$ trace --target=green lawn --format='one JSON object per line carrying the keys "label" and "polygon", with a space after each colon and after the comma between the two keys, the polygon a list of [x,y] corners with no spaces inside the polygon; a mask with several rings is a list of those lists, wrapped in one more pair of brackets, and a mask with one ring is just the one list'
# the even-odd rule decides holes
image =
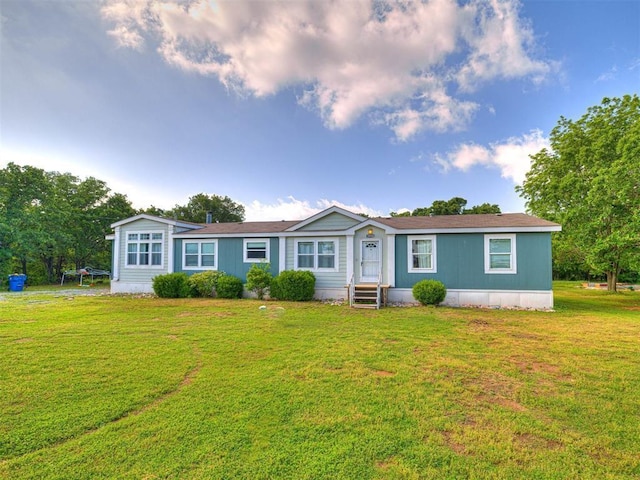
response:
{"label": "green lawn", "polygon": [[539,312],[413,307],[363,311],[337,305],[195,299],[167,300],[121,296],[68,297],[49,293],[4,295],[0,300],[0,477],[13,479],[164,478],[351,478],[497,478],[574,479],[639,478],[640,466],[640,292],[614,294],[580,289],[573,283],[556,284],[556,312]]}

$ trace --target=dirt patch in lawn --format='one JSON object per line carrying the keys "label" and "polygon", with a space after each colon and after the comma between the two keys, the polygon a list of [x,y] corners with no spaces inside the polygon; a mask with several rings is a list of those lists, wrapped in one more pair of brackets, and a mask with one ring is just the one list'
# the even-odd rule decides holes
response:
{"label": "dirt patch in lawn", "polygon": [[443,439],[448,448],[449,448],[456,453],[461,455],[466,453],[466,447],[461,443],[457,442],[454,438],[454,433],[450,431],[443,431],[442,433]]}
{"label": "dirt patch in lawn", "polygon": [[533,434],[527,433],[519,433],[515,435],[515,439],[518,444],[524,447],[529,449],[542,450],[557,450],[563,447],[563,444],[559,441],[544,438]]}
{"label": "dirt patch in lawn", "polygon": [[468,325],[478,328],[489,326],[489,322],[485,320],[481,319],[473,319],[468,321]]}
{"label": "dirt patch in lawn", "polygon": [[376,462],[376,468],[383,470],[387,470],[390,468],[399,466],[397,461],[394,457],[390,457],[386,459],[381,461]]}
{"label": "dirt patch in lawn", "polygon": [[527,410],[525,406],[521,405],[515,398],[519,384],[516,380],[504,375],[495,374],[490,376],[485,376],[473,382],[479,388],[481,393],[476,395],[476,399],[481,402],[497,405],[519,412]]}
{"label": "dirt patch in lawn", "polygon": [[513,359],[514,366],[515,365],[521,373],[534,374],[542,374],[547,375],[557,380],[567,381],[571,381],[572,379],[571,375],[563,372],[559,366],[537,360],[526,358]]}
{"label": "dirt patch in lawn", "polygon": [[390,377],[395,376],[395,373],[383,370],[377,370],[373,372],[373,374],[379,377]]}
{"label": "dirt patch in lawn", "polygon": [[30,337],[25,337],[23,338],[17,339],[13,342],[16,343],[27,343],[33,341],[34,339]]}

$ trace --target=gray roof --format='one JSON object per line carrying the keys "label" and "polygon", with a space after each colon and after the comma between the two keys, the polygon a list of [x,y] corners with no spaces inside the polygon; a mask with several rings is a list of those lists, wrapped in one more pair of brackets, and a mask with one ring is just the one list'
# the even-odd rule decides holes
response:
{"label": "gray roof", "polygon": [[182,232],[181,235],[189,234],[197,236],[204,234],[235,234],[276,233],[285,231],[288,228],[301,222],[299,221],[283,221],[245,222],[234,222],[222,223],[200,224],[203,228]]}
{"label": "gray roof", "polygon": [[378,222],[399,230],[420,229],[438,229],[501,228],[544,227],[559,227],[559,224],[536,217],[521,213],[506,213],[504,214],[476,214],[454,215],[421,216],[401,217],[381,217],[374,219]]}
{"label": "gray roof", "polygon": [[[505,214],[479,214],[400,217],[380,217],[369,219],[397,230],[427,230],[478,229],[492,229],[527,228],[549,230],[559,229],[559,224],[521,213],[509,213]],[[280,233],[302,222],[301,220],[291,221],[239,222],[200,224],[201,228],[181,232],[180,235],[191,235],[195,236],[206,235],[264,234]],[[366,219],[363,224],[367,223]]]}

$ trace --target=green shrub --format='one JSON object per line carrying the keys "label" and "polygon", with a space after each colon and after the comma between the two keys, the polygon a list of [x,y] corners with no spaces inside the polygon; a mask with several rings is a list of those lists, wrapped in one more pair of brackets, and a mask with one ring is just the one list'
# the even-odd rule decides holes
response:
{"label": "green shrub", "polygon": [[190,294],[190,288],[187,274],[179,272],[181,273],[174,273],[162,275],[159,275],[153,278],[152,282],[154,291],[157,296],[163,298],[187,298]]}
{"label": "green shrub", "polygon": [[223,275],[218,278],[216,289],[216,293],[218,298],[232,299],[238,298],[242,298],[243,286],[242,281],[238,278],[234,276],[230,275]]}
{"label": "green shrub", "polygon": [[188,278],[188,282],[191,290],[191,295],[195,297],[215,297],[218,280],[226,274],[221,271],[205,271],[203,272],[195,273]]}
{"label": "green shrub", "polygon": [[254,292],[261,301],[263,299],[269,288],[273,277],[270,271],[270,263],[254,263],[251,267],[246,276],[247,280],[246,286],[247,290]]}
{"label": "green shrub", "polygon": [[294,301],[308,301],[312,299],[315,292],[315,277],[313,273],[309,271],[300,271],[288,270],[282,272],[271,281],[270,294],[272,298],[276,298],[281,300]]}
{"label": "green shrub", "polygon": [[414,298],[423,305],[437,305],[444,301],[446,294],[446,288],[442,282],[435,280],[422,280],[414,284],[412,291]]}

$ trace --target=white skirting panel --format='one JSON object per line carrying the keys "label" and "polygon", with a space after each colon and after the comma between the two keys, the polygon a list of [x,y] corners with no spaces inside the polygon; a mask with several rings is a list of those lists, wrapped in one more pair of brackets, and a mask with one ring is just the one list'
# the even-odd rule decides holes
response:
{"label": "white skirting panel", "polygon": [[[471,306],[494,307],[514,307],[540,309],[549,309],[553,308],[553,291],[521,291],[499,290],[458,290],[448,289],[446,297],[442,305],[453,306]],[[411,289],[398,289],[390,288],[388,295],[389,302],[396,303],[415,303]]]}
{"label": "white skirting panel", "polygon": [[316,288],[315,290],[314,299],[321,300],[342,300],[346,299],[348,295],[348,291],[346,287],[340,288]]}
{"label": "white skirting panel", "polygon": [[154,293],[153,288],[151,282],[141,282],[137,283],[131,282],[111,281],[110,288],[111,286],[111,293]]}

